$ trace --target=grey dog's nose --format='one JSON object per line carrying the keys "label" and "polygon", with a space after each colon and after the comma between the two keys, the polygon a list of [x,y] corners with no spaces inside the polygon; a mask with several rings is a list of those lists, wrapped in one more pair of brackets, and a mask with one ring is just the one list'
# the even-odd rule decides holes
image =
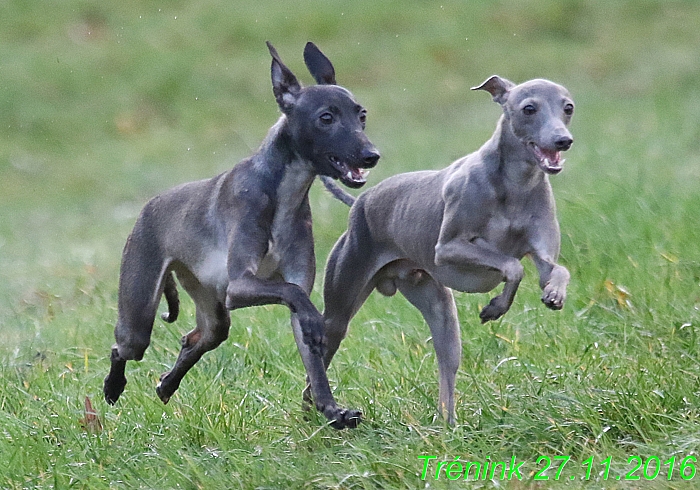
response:
{"label": "grey dog's nose", "polygon": [[563,137],[555,141],[555,145],[556,149],[560,151],[564,151],[568,150],[571,146],[574,140],[570,137]]}
{"label": "grey dog's nose", "polygon": [[371,168],[375,166],[380,158],[380,154],[376,150],[372,149],[363,151],[362,157],[365,168]]}

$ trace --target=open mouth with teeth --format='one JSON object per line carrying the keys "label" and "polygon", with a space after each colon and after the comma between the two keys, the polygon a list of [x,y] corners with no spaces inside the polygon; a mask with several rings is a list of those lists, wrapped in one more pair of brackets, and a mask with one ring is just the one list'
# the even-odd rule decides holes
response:
{"label": "open mouth with teeth", "polygon": [[556,150],[547,150],[540,147],[536,144],[531,142],[529,145],[533,153],[537,160],[539,166],[545,173],[552,174],[557,174],[562,170],[562,166],[565,161],[566,160],[561,158],[561,152]]}
{"label": "open mouth with teeth", "polygon": [[353,188],[361,188],[365,183],[370,170],[351,166],[335,157],[336,156],[329,156],[329,160],[334,169],[339,173],[338,177],[341,182],[348,187]]}

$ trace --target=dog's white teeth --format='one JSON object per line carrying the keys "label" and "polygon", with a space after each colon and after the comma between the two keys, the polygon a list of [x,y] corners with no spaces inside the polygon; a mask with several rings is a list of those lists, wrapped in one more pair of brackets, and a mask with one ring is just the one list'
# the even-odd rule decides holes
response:
{"label": "dog's white teeth", "polygon": [[352,180],[353,178],[352,172],[350,171],[348,171],[346,175],[347,179]]}
{"label": "dog's white teeth", "polygon": [[561,167],[565,161],[564,159],[558,161],[558,162],[554,163],[548,158],[544,158],[543,163],[544,167],[551,169],[557,169],[561,168]]}
{"label": "dog's white teeth", "polygon": [[365,179],[369,175],[370,171],[369,169],[360,169],[359,171],[362,178]]}
{"label": "dog's white teeth", "polygon": [[561,166],[565,163],[566,159],[561,159],[559,163],[559,166]]}

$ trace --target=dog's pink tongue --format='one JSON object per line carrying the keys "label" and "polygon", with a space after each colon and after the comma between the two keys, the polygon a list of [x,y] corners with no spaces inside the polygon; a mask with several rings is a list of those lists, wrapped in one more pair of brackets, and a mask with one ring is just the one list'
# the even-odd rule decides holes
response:
{"label": "dog's pink tongue", "polygon": [[540,150],[543,156],[552,164],[558,164],[560,159],[560,152],[555,150],[547,150],[540,148]]}

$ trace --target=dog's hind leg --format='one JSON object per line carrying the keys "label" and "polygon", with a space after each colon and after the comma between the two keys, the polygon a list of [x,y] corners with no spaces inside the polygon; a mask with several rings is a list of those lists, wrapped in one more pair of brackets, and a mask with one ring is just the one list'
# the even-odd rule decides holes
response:
{"label": "dog's hind leg", "polygon": [[326,340],[324,363],[327,368],[346,334],[349,322],[364,303],[376,286],[383,295],[385,293],[375,279],[380,269],[395,258],[393,254],[373,245],[371,234],[365,216],[364,201],[361,196],[351,210],[348,231],[340,237],[330,253],[325,270],[324,287],[324,329]]}
{"label": "dog's hind leg", "polygon": [[[325,302],[324,317],[324,322],[326,341],[326,348],[324,354],[324,364],[327,369],[348,331],[349,323],[359,309],[369,296],[374,289],[374,284],[369,281],[365,281],[354,294],[352,303],[349,302],[341,306],[331,304],[330,302]],[[350,293],[350,289],[346,292]]]}
{"label": "dog's hind leg", "polygon": [[125,368],[127,360],[141,360],[150,340],[153,324],[163,288],[163,276],[168,266],[157,249],[145,246],[132,234],[124,249],[119,287],[118,318],[115,328],[115,336],[116,342],[112,348],[110,372],[104,381],[103,393],[107,402],[113,405],[118,399],[126,386]]}
{"label": "dog's hind leg", "polygon": [[186,288],[196,304],[196,328],[182,337],[181,342],[182,348],[172,369],[161,375],[156,391],[163,403],[167,403],[178,388],[182,379],[187,373],[199,360],[205,353],[215,348],[228,338],[230,323],[230,314],[222,301],[216,301],[216,293],[205,293],[203,288]]}
{"label": "dog's hind leg", "polygon": [[326,349],[324,355],[324,363],[327,368],[332,360],[347,332],[349,322],[365,301],[374,288],[371,280],[376,271],[370,253],[351,235],[344,234],[339,240],[330,254],[325,271],[324,292],[324,326],[326,341]]}
{"label": "dog's hind leg", "polygon": [[419,309],[430,328],[439,368],[439,410],[444,419],[452,426],[455,422],[455,402],[454,398],[456,374],[461,360],[461,345],[459,324],[456,307],[451,290],[441,285],[424,272],[420,271],[412,271],[419,276],[413,277],[409,274],[406,279],[397,278],[395,284],[399,290],[409,302]]}

